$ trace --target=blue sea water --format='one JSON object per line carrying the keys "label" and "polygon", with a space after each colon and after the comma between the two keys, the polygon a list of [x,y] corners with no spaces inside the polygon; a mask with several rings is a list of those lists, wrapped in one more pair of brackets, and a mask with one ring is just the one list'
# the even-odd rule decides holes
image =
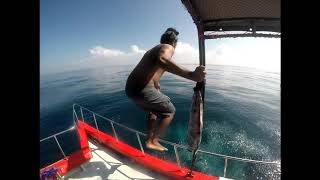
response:
{"label": "blue sea water", "polygon": [[[280,121],[280,74],[251,68],[231,66],[207,65],[208,74],[206,82],[204,118],[204,127],[200,149],[217,153],[244,158],[268,161],[280,162],[280,146],[281,142]],[[43,138],[73,126],[72,105],[76,103],[106,117],[142,132],[146,132],[146,113],[137,107],[126,96],[124,90],[126,80],[134,65],[104,67],[47,75],[41,75],[40,86],[40,138]],[[165,73],[160,81],[162,92],[170,97],[176,108],[176,115],[163,137],[163,139],[182,144],[186,144],[190,105],[195,83],[169,73]],[[228,164],[227,177],[238,179],[266,179],[276,169],[269,165],[258,165],[230,160]],[[212,175],[223,176],[224,159],[199,153],[196,162],[196,170]],[[40,143],[40,162],[43,167],[63,157],[53,139]],[[67,155],[79,148],[76,134],[71,132],[57,137]],[[134,135],[120,128],[116,127],[120,139],[135,147],[139,147]],[[170,161],[176,162],[173,148],[169,147],[169,151],[164,155],[146,150],[147,152]],[[178,151],[183,165],[189,167],[191,160],[191,155],[188,151],[180,149]],[[104,132],[112,132],[109,124],[97,117],[98,124]],[[92,120],[92,114],[84,112],[85,120]],[[193,70],[197,65],[184,65]]]}

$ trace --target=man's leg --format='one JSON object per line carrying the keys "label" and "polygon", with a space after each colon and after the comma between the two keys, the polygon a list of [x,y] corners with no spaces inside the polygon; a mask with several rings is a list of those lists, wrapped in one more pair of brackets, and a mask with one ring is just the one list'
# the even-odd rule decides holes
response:
{"label": "man's leg", "polygon": [[145,143],[146,143],[146,147],[155,150],[159,151],[163,151],[166,149],[160,145],[154,143],[155,134],[157,121],[156,122],[157,116],[151,112],[149,112],[148,117],[147,123],[148,135],[147,139]]}
{"label": "man's leg", "polygon": [[154,144],[161,147],[161,149],[165,150],[169,150],[168,149],[164,147],[160,144],[158,140],[159,136],[161,136],[167,128],[172,120],[174,116],[174,113],[169,114],[167,117],[166,117],[162,119],[161,124],[156,129],[154,133],[153,144]]}
{"label": "man's leg", "polygon": [[158,122],[156,122],[155,118],[149,118],[148,120],[150,121],[149,130],[148,140],[146,142],[146,147],[152,149],[160,151],[163,151],[168,150],[160,144],[158,140],[159,135],[163,134],[163,133],[170,123],[173,118],[175,110],[174,106],[171,102],[169,97],[154,89],[156,88],[152,87],[150,89],[146,89],[145,95],[143,100],[142,107],[146,110],[154,113],[150,113],[150,117],[156,116],[154,114],[160,115],[162,120],[159,126],[157,126]]}
{"label": "man's leg", "polygon": [[147,128],[148,132],[147,141],[153,142],[152,141],[154,137],[154,133],[156,128],[156,122],[157,116],[151,112],[149,112],[148,117],[147,124]]}

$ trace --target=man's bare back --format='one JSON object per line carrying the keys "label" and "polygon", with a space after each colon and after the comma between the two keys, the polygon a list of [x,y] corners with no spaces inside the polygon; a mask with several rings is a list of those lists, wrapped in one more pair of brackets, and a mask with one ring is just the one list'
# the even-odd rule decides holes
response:
{"label": "man's bare back", "polygon": [[174,48],[170,48],[169,45],[165,44],[161,44],[154,47],[145,53],[141,60],[131,73],[128,78],[127,83],[128,88],[133,88],[137,90],[138,91],[142,89],[148,84],[154,84],[155,86],[159,85],[159,81],[161,77],[165,71],[159,64],[159,55],[161,51],[167,50],[172,51],[172,55],[173,54]]}

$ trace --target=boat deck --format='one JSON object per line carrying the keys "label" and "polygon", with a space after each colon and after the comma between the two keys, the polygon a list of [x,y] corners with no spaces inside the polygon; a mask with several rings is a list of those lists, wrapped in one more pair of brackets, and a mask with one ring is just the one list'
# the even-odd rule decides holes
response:
{"label": "boat deck", "polygon": [[89,146],[93,156],[94,157],[80,167],[73,170],[66,174],[63,178],[67,180],[105,180],[109,179],[116,180],[144,180],[151,179],[164,180],[169,179],[156,173],[134,162],[127,158],[117,154],[111,150],[106,148],[92,140],[89,140]]}

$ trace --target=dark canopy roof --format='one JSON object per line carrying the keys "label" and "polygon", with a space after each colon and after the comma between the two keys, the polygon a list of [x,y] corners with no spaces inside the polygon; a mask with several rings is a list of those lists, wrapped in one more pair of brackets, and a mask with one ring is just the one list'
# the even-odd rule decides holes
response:
{"label": "dark canopy roof", "polygon": [[[252,33],[245,33],[249,36],[253,36],[258,35],[258,31],[263,32],[272,32],[277,33],[279,37],[281,31],[280,26],[280,0],[182,0],[182,2],[187,9],[198,28],[201,28],[204,33],[210,31],[221,31],[225,32],[238,31],[248,31]],[[240,33],[235,33],[240,36]]]}

